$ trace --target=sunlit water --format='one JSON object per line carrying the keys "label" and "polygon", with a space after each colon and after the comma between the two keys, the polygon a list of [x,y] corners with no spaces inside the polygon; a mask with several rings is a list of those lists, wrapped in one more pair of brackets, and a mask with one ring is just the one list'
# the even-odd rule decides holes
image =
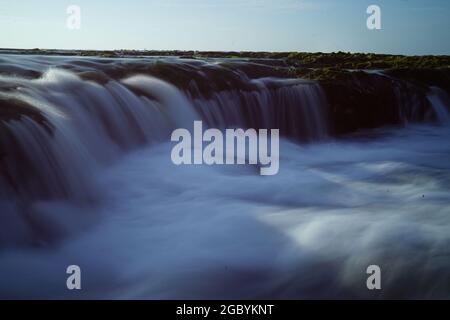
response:
{"label": "sunlit water", "polygon": [[[411,126],[401,129],[384,129],[338,141],[332,140],[310,145],[299,145],[283,140],[280,147],[280,170],[277,176],[262,177],[255,166],[174,166],[169,158],[172,144],[166,143],[136,151],[118,160],[111,166],[98,170],[94,178],[99,190],[99,201],[96,205],[78,208],[66,203],[40,203],[38,208],[65,226],[87,220],[84,230],[55,245],[30,248],[9,248],[0,253],[0,296],[46,298],[326,298],[334,297],[367,298],[409,298],[450,297],[450,128],[443,126]],[[82,268],[82,291],[67,291],[65,268],[73,263]],[[372,264],[380,265],[382,272],[382,290],[373,292],[366,289],[366,267]]]}

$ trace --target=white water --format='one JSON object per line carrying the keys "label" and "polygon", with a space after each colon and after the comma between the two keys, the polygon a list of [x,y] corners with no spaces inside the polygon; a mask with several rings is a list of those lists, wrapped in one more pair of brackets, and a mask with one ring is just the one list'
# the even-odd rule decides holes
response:
{"label": "white water", "polygon": [[[0,92],[0,99],[10,99],[25,102],[43,114],[52,130],[48,131],[27,116],[2,123],[17,141],[17,145],[6,138],[0,137],[0,145],[4,144],[10,147],[6,154],[15,154],[19,148],[35,176],[22,178],[22,170],[17,168],[17,159],[13,156],[6,159],[6,170],[16,186],[15,192],[30,199],[39,198],[42,193],[51,197],[68,197],[72,199],[88,201],[95,197],[95,187],[90,178],[97,169],[115,160],[125,152],[145,145],[168,141],[172,131],[177,128],[191,128],[194,121],[204,119],[206,125],[222,128],[242,127],[282,128],[293,137],[312,139],[325,138],[327,131],[325,122],[326,104],[318,85],[308,82],[268,79],[255,81],[259,90],[250,92],[238,91],[217,93],[213,98],[192,98],[189,93],[184,93],[171,84],[150,76],[136,75],[118,81],[111,79],[104,85],[82,79],[74,72],[58,69],[49,69],[38,79],[29,80],[12,76],[0,76],[0,84],[15,87],[12,91]],[[277,82],[287,85],[274,92],[267,89],[267,84]],[[8,184],[0,177],[0,196],[3,192],[2,187]],[[135,93],[130,89],[138,89],[146,95]],[[196,110],[201,110],[203,117],[199,114]]]}
{"label": "white water", "polygon": [[449,106],[448,104],[450,100],[447,94],[441,88],[433,87],[429,89],[431,91],[428,97],[440,123],[445,124],[449,124],[450,122]]}
{"label": "white water", "polygon": [[[238,126],[284,127],[292,137],[326,138],[326,104],[319,86],[310,82],[268,79],[248,80],[260,90],[216,92],[205,98],[199,90],[192,95],[156,78],[138,75],[101,84],[81,79],[76,73],[50,68],[39,79],[29,80],[11,76],[0,76],[0,88],[11,86],[16,90],[1,92],[0,97],[24,101],[43,112],[54,130],[51,134],[29,117],[2,123],[18,141],[18,146],[31,161],[35,175],[24,184],[21,173],[13,177],[20,187],[15,194],[0,194],[0,245],[5,244],[0,253],[0,297],[21,298],[316,298],[340,297],[449,298],[450,290],[450,153],[447,96],[437,88],[432,88],[428,97],[442,126],[411,126],[401,129],[385,129],[340,141],[326,140],[305,146],[282,140],[279,175],[269,177],[259,176],[259,168],[250,166],[174,166],[170,160],[171,144],[165,142],[175,127],[191,128],[194,120],[199,118],[217,127]],[[368,264],[380,264],[383,276],[383,292],[369,292],[365,285]],[[70,292],[65,289],[67,265],[76,264],[82,268],[82,292]],[[6,171],[16,173],[16,159],[8,157]],[[39,198],[39,192],[44,189],[55,198]],[[280,85],[275,92],[268,90],[268,85]]]}
{"label": "white water", "polygon": [[[450,139],[450,129],[445,127],[418,126],[399,130],[390,130],[373,141],[365,139],[342,142],[329,142],[302,147],[284,141],[281,146],[280,174],[272,177],[259,177],[256,168],[247,166],[210,167],[206,166],[173,166],[170,161],[170,143],[132,153],[115,165],[100,172],[96,178],[102,190],[102,203],[84,214],[101,214],[101,222],[57,246],[31,249],[8,249],[0,255],[0,296],[16,297],[131,298],[187,298],[376,297],[380,296],[365,289],[365,268],[370,264],[379,264],[384,272],[382,297],[449,297],[450,257],[450,144],[441,142]],[[82,267],[83,291],[76,293],[65,290],[65,266],[76,263]],[[56,216],[64,211],[78,209],[54,203],[42,203],[40,208]]]}
{"label": "white water", "polygon": [[[37,175],[35,181],[24,184],[20,177],[13,176],[13,180],[20,186],[19,193],[32,196],[47,188],[50,195],[68,195],[72,198],[90,198],[93,191],[90,176],[101,166],[116,158],[126,150],[133,149],[145,143],[150,144],[166,140],[174,128],[192,123],[198,117],[186,98],[172,85],[150,77],[134,77],[123,80],[131,86],[138,80],[152,94],[158,97],[163,96],[171,98],[160,101],[137,97],[121,83],[112,80],[103,86],[90,81],[84,81],[71,72],[51,68],[41,79],[31,80],[2,76],[0,80],[19,87],[13,93],[2,93],[0,97],[25,101],[44,114],[53,129],[52,134],[46,132],[43,128],[27,117],[22,120],[9,121],[4,124],[17,140],[27,159],[32,159],[33,168]],[[15,158],[7,164],[7,170],[13,171]]]}

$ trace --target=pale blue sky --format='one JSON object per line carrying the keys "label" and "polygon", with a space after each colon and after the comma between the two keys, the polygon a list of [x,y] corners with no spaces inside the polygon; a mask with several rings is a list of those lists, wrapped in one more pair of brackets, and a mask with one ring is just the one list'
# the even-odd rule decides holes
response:
{"label": "pale blue sky", "polygon": [[[19,48],[106,49],[156,49],[205,50],[297,51],[322,52],[339,51],[415,54],[450,54],[450,0],[233,0],[130,0],[126,1],[108,0],[0,0],[0,47]],[[382,11],[382,30],[371,31],[366,28],[366,10],[369,4],[378,4]],[[67,6],[72,4],[81,6],[81,30],[70,30],[66,28]]]}

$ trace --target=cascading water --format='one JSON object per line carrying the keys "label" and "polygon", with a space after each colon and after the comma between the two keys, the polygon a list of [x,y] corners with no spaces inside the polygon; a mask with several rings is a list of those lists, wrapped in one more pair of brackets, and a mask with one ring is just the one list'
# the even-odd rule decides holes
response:
{"label": "cascading water", "polygon": [[[52,197],[64,196],[72,198],[89,189],[89,177],[99,164],[109,161],[125,150],[135,147],[144,143],[159,142],[166,138],[169,133],[184,121],[194,121],[195,113],[180,92],[170,85],[154,79],[153,83],[158,95],[165,89],[165,95],[171,99],[160,102],[136,96],[121,83],[113,80],[104,85],[82,80],[71,72],[59,70],[50,70],[37,80],[17,80],[11,77],[2,77],[2,81],[17,86],[13,92],[2,93],[1,100],[6,101],[17,101],[27,104],[33,111],[42,115],[49,128],[44,127],[26,115],[17,120],[2,121],[3,129],[8,133],[3,142],[5,157],[4,162],[5,172],[10,173],[8,178],[18,194],[28,198],[43,195]],[[20,172],[22,168],[16,163],[15,152],[20,153],[32,174],[23,181]],[[14,139],[15,144],[10,146],[9,135]],[[186,110],[183,115],[179,114],[178,108]],[[144,79],[152,84],[152,79]],[[133,77],[125,81],[132,82]],[[148,93],[153,94],[150,87]]]}
{"label": "cascading water", "polygon": [[189,90],[188,94],[204,120],[209,126],[217,128],[252,128],[261,129],[280,128],[283,135],[303,141],[309,141],[322,139],[326,137],[328,132],[327,123],[327,103],[324,94],[319,85],[308,81],[285,80],[268,78],[248,81],[255,85],[255,89],[250,91],[239,90],[239,89],[215,92],[208,98],[204,97],[196,88]]}
{"label": "cascading water", "polygon": [[[305,80],[277,78],[268,67],[249,62],[140,59],[95,59],[5,56],[0,62],[0,297],[65,297],[65,266],[75,263],[82,266],[86,291],[78,297],[166,298],[370,297],[371,293],[363,288],[366,264],[380,264],[389,274],[381,297],[411,297],[410,292],[426,297],[448,297],[450,226],[449,168],[448,88],[423,88],[374,74],[368,83],[371,94],[381,90],[389,105],[369,110],[356,109],[353,96],[348,96],[349,105],[342,102],[340,87]],[[280,173],[271,178],[260,177],[251,166],[175,166],[170,160],[170,133],[177,128],[191,128],[194,120],[202,120],[206,128],[279,128],[282,135]],[[333,140],[333,134],[352,133],[355,129],[408,124],[405,128],[379,129]],[[415,121],[431,121],[426,125],[410,124]]]}
{"label": "cascading water", "polygon": [[[249,91],[223,91],[214,93],[208,98],[202,97],[198,89],[184,92],[166,82],[148,75],[137,75],[115,80],[111,79],[102,84],[81,79],[76,73],[62,69],[50,69],[37,79],[26,79],[3,75],[0,81],[15,88],[2,93],[0,97],[5,102],[12,101],[23,103],[42,117],[46,127],[27,115],[1,122],[5,133],[2,143],[5,155],[4,166],[7,177],[3,184],[14,188],[15,193],[29,198],[48,197],[88,198],[92,182],[89,178],[99,165],[107,163],[125,151],[142,145],[169,140],[171,132],[177,128],[191,128],[194,120],[203,120],[206,125],[223,129],[235,127],[246,128],[281,128],[283,134],[300,140],[325,138],[327,131],[325,120],[326,103],[320,88],[317,84],[290,80],[263,79],[250,81],[254,87]],[[31,175],[23,178],[22,169],[17,163],[18,153],[25,163]],[[274,90],[268,87],[276,84]],[[15,146],[10,146],[12,138]]]}
{"label": "cascading water", "polygon": [[438,120],[441,124],[446,124],[450,123],[450,112],[449,114],[450,107],[449,105],[450,99],[447,93],[441,89],[437,87],[431,87],[430,89],[431,93],[429,94],[428,98],[435,112],[436,116]]}

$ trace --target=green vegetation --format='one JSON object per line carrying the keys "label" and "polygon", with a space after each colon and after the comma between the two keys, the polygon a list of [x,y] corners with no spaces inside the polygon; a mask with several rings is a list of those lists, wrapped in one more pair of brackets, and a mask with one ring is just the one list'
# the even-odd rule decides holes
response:
{"label": "green vegetation", "polygon": [[85,50],[46,50],[37,48],[28,50],[4,49],[0,49],[0,53],[32,54],[55,55],[64,55],[93,56],[110,58],[113,57],[133,57],[170,56],[194,59],[211,58],[257,59],[281,59],[285,61],[287,65],[294,67],[312,68],[345,69],[425,69],[450,68],[450,56],[413,56],[393,55],[366,53],[357,53],[341,52],[325,53],[319,52],[315,53],[295,52],[249,52],[181,51],[175,50],[171,51],[143,50],[113,50],[107,51]]}
{"label": "green vegetation", "polygon": [[[435,76],[436,71],[441,74],[439,82],[448,83],[448,74],[450,70],[450,56],[411,56],[363,53],[335,52],[331,53],[281,52],[238,52],[194,51],[120,50],[101,51],[91,50],[45,50],[36,48],[28,50],[6,49],[0,49],[0,53],[54,55],[77,56],[88,56],[104,58],[133,57],[178,57],[182,59],[203,59],[210,58],[243,59],[253,62],[270,66],[277,75],[323,81],[352,78],[356,70],[385,70],[392,75],[404,77],[422,77],[431,78]],[[428,74],[433,71],[432,75]]]}
{"label": "green vegetation", "polygon": [[297,66],[320,68],[358,69],[408,69],[406,68],[421,69],[450,68],[450,56],[412,56],[390,55],[355,53],[349,53],[340,52],[336,53],[291,53],[287,58],[289,64]]}

